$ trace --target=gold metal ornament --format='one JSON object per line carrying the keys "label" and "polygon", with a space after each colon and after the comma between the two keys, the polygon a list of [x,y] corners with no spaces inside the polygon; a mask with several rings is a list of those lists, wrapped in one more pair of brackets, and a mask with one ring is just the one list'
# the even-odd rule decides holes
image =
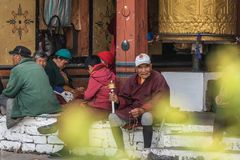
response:
{"label": "gold metal ornament", "polygon": [[[115,83],[111,80],[109,84],[108,85],[109,90],[110,88],[110,93],[113,93],[115,88],[116,88],[115,85]],[[113,100],[111,103],[112,109],[112,113],[115,113],[115,105]]]}
{"label": "gold metal ornament", "polygon": [[236,30],[237,24],[237,0],[159,0],[160,11],[159,12],[159,25],[160,39],[164,41],[172,40],[177,41],[195,41],[197,33],[201,33],[202,37],[202,41],[230,41],[235,40]]}
{"label": "gold metal ornament", "polygon": [[114,90],[116,87],[115,88],[115,83],[112,81],[110,81],[109,85],[108,83],[108,87],[110,90]]}

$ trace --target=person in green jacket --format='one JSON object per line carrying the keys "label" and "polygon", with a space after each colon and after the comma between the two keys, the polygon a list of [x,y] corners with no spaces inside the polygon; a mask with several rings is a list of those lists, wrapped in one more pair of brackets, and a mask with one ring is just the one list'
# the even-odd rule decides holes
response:
{"label": "person in green jacket", "polygon": [[73,99],[81,97],[81,94],[77,88],[73,88],[72,83],[71,85],[71,80],[67,74],[68,73],[64,71],[65,66],[68,64],[72,57],[71,53],[68,49],[64,48],[57,50],[53,57],[49,58],[46,65],[45,70],[50,82],[50,84],[55,92],[58,96],[57,96],[59,100],[60,104],[65,104],[68,102],[73,100]]}
{"label": "person in green jacket", "polygon": [[69,85],[69,80],[65,73],[64,74],[63,70],[65,67],[69,62],[72,57],[72,56],[69,50],[67,49],[60,49],[55,53],[54,57],[48,59],[45,69],[46,72],[49,78],[50,83],[52,87],[52,88],[59,87],[63,87],[67,85]]}
{"label": "person in green jacket", "polygon": [[0,96],[0,105],[4,106],[6,110],[6,116],[7,128],[11,128],[22,118],[26,116],[36,116],[41,114],[56,113],[61,111],[61,108],[59,104],[51,86],[50,85],[48,77],[43,68],[32,60],[31,55],[31,51],[27,48],[23,46],[16,46],[15,50],[8,52],[12,57],[14,67],[11,71],[8,83],[6,87]]}

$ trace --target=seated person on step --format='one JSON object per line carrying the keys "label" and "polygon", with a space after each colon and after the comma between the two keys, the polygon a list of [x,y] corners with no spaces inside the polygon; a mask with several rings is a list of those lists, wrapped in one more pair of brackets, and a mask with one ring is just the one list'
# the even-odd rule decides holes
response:
{"label": "seated person on step", "polygon": [[[60,157],[69,155],[69,150],[77,146],[78,142],[82,144],[83,139],[78,136],[84,135],[88,135],[89,128],[93,122],[103,120],[107,120],[108,116],[111,111],[111,103],[109,100],[109,96],[110,90],[108,86],[110,82],[115,82],[116,78],[115,74],[107,68],[106,64],[103,64],[98,56],[93,55],[88,57],[85,61],[85,65],[90,75],[88,82],[87,88],[84,92],[84,101],[78,100],[74,101],[71,103],[67,104],[64,110],[58,120],[57,128],[59,128],[59,135],[60,139],[64,141],[64,148],[56,153],[52,154],[52,156],[58,156]],[[47,126],[38,127],[38,131],[42,134],[49,134],[58,130],[53,130]],[[79,126],[78,134],[71,133]],[[72,122],[74,115],[80,115]],[[76,126],[72,126],[75,122]],[[84,139],[88,139],[86,136]],[[73,142],[71,141],[73,138]],[[72,143],[76,143],[76,145]]]}
{"label": "seated person on step", "polygon": [[45,70],[49,78],[50,83],[56,94],[58,99],[61,104],[64,104],[68,102],[73,100],[73,99],[78,97],[80,93],[79,93],[77,89],[73,89],[71,85],[70,84],[69,79],[67,75],[64,71],[66,64],[68,64],[72,57],[72,56],[69,50],[67,49],[59,49],[55,54],[53,58],[48,59],[47,64],[45,68]]}
{"label": "seated person on step", "polygon": [[38,64],[44,68],[45,68],[45,67],[47,63],[48,56],[42,51],[36,51],[36,53],[34,55],[34,61]]}
{"label": "seated person on step", "polygon": [[[85,64],[86,68],[88,68],[88,71],[90,75],[87,88],[84,92],[84,100],[87,101],[87,105],[91,107],[94,110],[98,111],[105,112],[104,116],[100,118],[100,120],[105,119],[107,119],[108,115],[111,111],[111,104],[109,101],[109,96],[110,90],[108,86],[111,81],[114,82],[116,81],[116,77],[114,73],[103,63],[101,61],[99,57],[94,55],[90,56],[86,59]],[[98,115],[100,114],[95,114]]]}
{"label": "seated person on step", "polygon": [[120,90],[118,94],[110,94],[110,100],[115,102],[119,106],[115,114],[111,113],[109,116],[109,120],[112,131],[112,133],[118,148],[116,155],[116,157],[126,156],[124,148],[124,144],[122,130],[119,128],[129,123],[134,123],[139,122],[143,127],[143,132],[144,148],[150,148],[151,146],[153,130],[152,126],[153,124],[153,109],[165,106],[158,105],[154,107],[153,102],[156,97],[159,102],[166,100],[166,104],[169,105],[169,88],[167,83],[165,79],[162,74],[156,71],[152,70],[152,66],[150,58],[147,54],[142,53],[137,56],[135,60],[136,70],[136,74],[135,74],[129,78]]}
{"label": "seated person on step", "polygon": [[103,63],[114,73],[116,74],[115,67],[115,61],[113,56],[111,52],[109,51],[101,51],[103,52],[99,52],[98,55],[102,62]]}
{"label": "seated person on step", "polygon": [[27,48],[23,46],[16,46],[15,50],[8,52],[12,56],[13,64],[15,65],[11,71],[10,75],[9,80],[6,87],[0,96],[0,105],[4,107],[6,111],[3,111],[6,115],[7,128],[11,128],[17,123],[25,116],[36,116],[41,114],[52,113],[56,113],[62,110],[61,109],[55,95],[54,95],[52,87],[50,86],[48,78],[43,68],[34,62],[31,57],[31,51]]}

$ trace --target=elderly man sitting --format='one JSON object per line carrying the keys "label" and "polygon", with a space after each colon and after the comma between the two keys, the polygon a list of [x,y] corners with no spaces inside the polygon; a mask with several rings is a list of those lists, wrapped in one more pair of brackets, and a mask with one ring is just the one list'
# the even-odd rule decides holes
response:
{"label": "elderly man sitting", "polygon": [[10,74],[9,80],[6,87],[0,96],[0,105],[4,107],[5,111],[1,110],[2,114],[5,113],[6,115],[7,128],[13,127],[22,118],[26,116],[36,116],[42,114],[59,112],[61,109],[51,86],[50,85],[48,78],[43,68],[39,65],[35,63],[31,57],[31,51],[27,48],[23,46],[17,46],[13,51],[8,52],[12,56],[13,64],[15,65]]}
{"label": "elderly man sitting", "polygon": [[121,127],[128,123],[132,123],[132,121],[136,121],[140,122],[143,127],[144,148],[150,148],[151,144],[153,131],[152,127],[153,123],[153,109],[152,100],[157,95],[158,99],[163,101],[166,97],[167,102],[169,99],[169,88],[167,83],[163,76],[159,72],[152,70],[152,66],[150,58],[146,53],[142,53],[135,58],[136,71],[136,74],[135,74],[129,78],[118,94],[114,93],[110,94],[110,100],[115,102],[118,107],[115,114],[113,113],[109,115],[109,119],[113,135],[118,148],[118,150],[115,157],[120,159],[126,156],[124,149],[124,145]]}

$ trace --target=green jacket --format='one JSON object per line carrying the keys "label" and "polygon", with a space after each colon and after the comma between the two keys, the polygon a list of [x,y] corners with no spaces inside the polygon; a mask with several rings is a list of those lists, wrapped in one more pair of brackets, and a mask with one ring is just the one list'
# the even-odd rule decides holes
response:
{"label": "green jacket", "polygon": [[48,76],[50,83],[50,84],[53,88],[57,86],[63,87],[65,83],[64,78],[61,73],[60,69],[58,67],[52,59],[49,59],[45,68],[45,70]]}
{"label": "green jacket", "polygon": [[29,58],[24,58],[20,63],[11,70],[10,77],[6,89],[3,90],[3,93],[6,97],[15,98],[11,116],[12,118],[28,116],[36,116],[42,114],[51,113],[55,113],[61,111],[61,109],[56,97],[50,84],[47,76],[44,70],[41,66],[37,64]]}

